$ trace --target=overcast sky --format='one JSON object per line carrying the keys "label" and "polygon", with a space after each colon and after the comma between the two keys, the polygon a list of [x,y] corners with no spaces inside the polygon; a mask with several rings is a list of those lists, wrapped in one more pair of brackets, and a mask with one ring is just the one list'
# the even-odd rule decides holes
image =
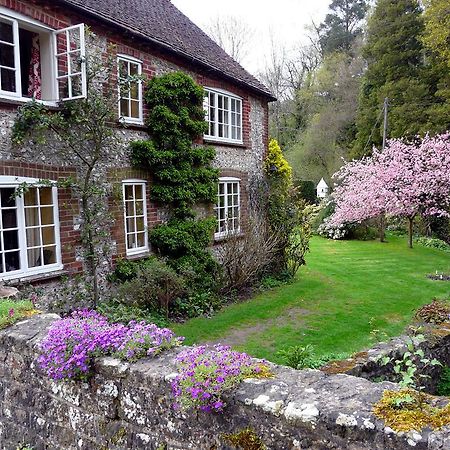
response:
{"label": "overcast sky", "polygon": [[256,73],[264,68],[271,46],[271,35],[275,36],[274,40],[288,49],[294,47],[299,43],[305,42],[305,26],[311,23],[312,18],[317,23],[321,22],[325,16],[331,0],[172,0],[173,4],[198,25],[204,29],[210,21],[215,19],[221,15],[234,16],[246,22],[254,31],[250,55],[242,64],[253,73]]}

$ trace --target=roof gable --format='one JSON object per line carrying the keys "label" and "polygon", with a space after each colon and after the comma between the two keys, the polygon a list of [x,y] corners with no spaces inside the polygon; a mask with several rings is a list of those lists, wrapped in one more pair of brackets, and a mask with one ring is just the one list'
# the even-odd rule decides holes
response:
{"label": "roof gable", "polygon": [[269,89],[260,82],[235,61],[218,45],[168,0],[59,0],[62,2],[74,6],[99,18],[115,24],[120,27],[158,44],[201,65],[205,66],[248,87],[272,100],[275,99]]}

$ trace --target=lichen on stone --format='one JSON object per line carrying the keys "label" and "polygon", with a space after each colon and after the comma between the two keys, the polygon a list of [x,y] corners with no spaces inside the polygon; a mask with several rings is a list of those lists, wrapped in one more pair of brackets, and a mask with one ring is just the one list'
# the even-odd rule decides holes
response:
{"label": "lichen on stone", "polygon": [[221,436],[223,441],[228,444],[240,450],[266,450],[266,447],[261,439],[255,432],[255,431],[249,428],[247,428],[232,434],[224,434]]}
{"label": "lichen on stone", "polygon": [[400,391],[395,391],[385,390],[379,402],[374,405],[373,411],[375,416],[384,421],[387,427],[397,432],[406,432],[414,430],[420,433],[424,427],[428,427],[434,430],[439,430],[445,426],[450,425],[450,403],[443,407],[433,406],[433,397],[427,394],[410,389],[404,389]]}

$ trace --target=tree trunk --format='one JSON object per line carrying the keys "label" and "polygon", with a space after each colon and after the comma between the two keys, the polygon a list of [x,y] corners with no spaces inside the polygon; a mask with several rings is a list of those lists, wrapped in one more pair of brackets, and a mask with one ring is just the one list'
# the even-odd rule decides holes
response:
{"label": "tree trunk", "polygon": [[413,226],[414,216],[408,218],[408,240],[409,248],[413,248]]}
{"label": "tree trunk", "polygon": [[379,236],[380,242],[385,242],[385,237],[386,221],[385,216],[383,213],[380,217],[379,222]]}

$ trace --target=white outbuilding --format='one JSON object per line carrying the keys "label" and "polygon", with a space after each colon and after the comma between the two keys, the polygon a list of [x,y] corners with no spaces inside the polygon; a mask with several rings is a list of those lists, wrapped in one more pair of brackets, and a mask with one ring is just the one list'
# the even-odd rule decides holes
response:
{"label": "white outbuilding", "polygon": [[323,178],[322,178],[318,184],[317,187],[317,197],[322,199],[328,196],[329,190],[329,188],[327,184]]}

